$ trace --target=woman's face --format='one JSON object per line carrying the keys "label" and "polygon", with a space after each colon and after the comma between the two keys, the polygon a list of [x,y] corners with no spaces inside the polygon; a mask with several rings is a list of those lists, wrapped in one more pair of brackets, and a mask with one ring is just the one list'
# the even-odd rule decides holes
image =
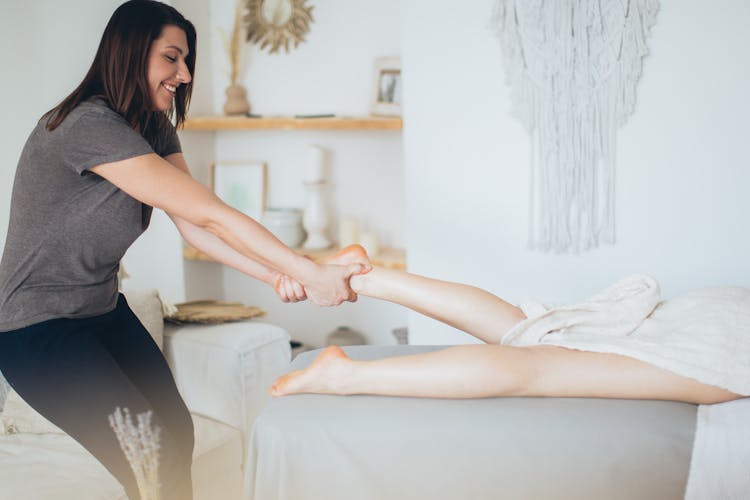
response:
{"label": "woman's face", "polygon": [[191,80],[191,76],[185,62],[188,52],[188,48],[186,34],[182,29],[175,26],[168,25],[163,28],[160,37],[152,42],[149,53],[147,78],[151,95],[151,100],[155,110],[166,111],[171,108],[177,87],[182,84],[188,84]]}

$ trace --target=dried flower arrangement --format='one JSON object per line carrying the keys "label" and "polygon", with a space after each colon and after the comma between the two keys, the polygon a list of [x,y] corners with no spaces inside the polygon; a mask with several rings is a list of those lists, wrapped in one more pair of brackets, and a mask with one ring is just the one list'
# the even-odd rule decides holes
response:
{"label": "dried flower arrangement", "polygon": [[152,412],[150,411],[136,415],[137,425],[135,425],[127,408],[122,410],[118,407],[109,417],[109,423],[116,435],[119,443],[134,473],[136,480],[141,500],[160,500],[159,464],[160,428],[151,426]]}
{"label": "dried flower arrangement", "polygon": [[235,12],[232,29],[228,37],[222,29],[222,37],[225,51],[229,61],[229,73],[230,85],[236,85],[242,69],[244,49],[242,18],[242,0],[236,0]]}

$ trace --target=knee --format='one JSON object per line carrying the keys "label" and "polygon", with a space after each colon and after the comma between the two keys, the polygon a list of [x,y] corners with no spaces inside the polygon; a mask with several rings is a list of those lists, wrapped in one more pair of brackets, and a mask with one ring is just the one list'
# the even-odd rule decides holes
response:
{"label": "knee", "polygon": [[534,394],[540,374],[539,366],[540,360],[531,349],[521,347],[507,347],[503,361],[503,365],[505,368],[502,381],[502,395],[507,396],[529,396]]}

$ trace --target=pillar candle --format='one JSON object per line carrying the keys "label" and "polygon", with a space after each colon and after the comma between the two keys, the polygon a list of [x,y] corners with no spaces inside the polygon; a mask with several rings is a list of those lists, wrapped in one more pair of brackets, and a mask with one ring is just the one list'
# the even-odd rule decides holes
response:
{"label": "pillar candle", "polygon": [[324,161],[324,150],[318,146],[312,145],[308,147],[308,155],[304,181],[312,183],[317,182],[321,182],[325,180]]}
{"label": "pillar candle", "polygon": [[339,246],[343,248],[344,247],[359,242],[359,225],[358,220],[354,217],[341,217],[339,221]]}
{"label": "pillar candle", "polygon": [[359,242],[365,249],[370,257],[374,257],[378,255],[380,249],[378,239],[374,233],[370,232],[362,232],[360,235]]}

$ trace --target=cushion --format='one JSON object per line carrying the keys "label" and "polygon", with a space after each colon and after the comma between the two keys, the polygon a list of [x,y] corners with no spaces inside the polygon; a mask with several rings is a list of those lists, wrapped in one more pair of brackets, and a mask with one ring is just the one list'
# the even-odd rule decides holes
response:
{"label": "cushion", "polygon": [[[0,405],[0,435],[18,433],[42,434],[47,433],[65,433],[42,416],[26,403],[14,390],[7,388],[4,405]],[[157,290],[123,292],[130,307],[161,349],[163,344],[163,335],[164,327],[162,311],[162,304]],[[4,386],[8,383],[0,375],[0,386]]]}
{"label": "cushion", "polygon": [[163,340],[164,324],[162,308],[162,303],[158,291],[154,289],[149,290],[129,291],[123,292],[130,307],[141,322],[151,335],[161,350],[163,344]]}

